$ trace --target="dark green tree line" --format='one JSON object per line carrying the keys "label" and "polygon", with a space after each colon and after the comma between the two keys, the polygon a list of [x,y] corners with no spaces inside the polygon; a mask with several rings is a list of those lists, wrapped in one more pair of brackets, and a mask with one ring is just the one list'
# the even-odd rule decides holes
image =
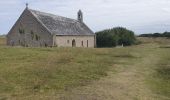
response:
{"label": "dark green tree line", "polygon": [[140,37],[170,37],[170,32],[165,32],[163,33],[154,33],[142,34],[138,36]]}

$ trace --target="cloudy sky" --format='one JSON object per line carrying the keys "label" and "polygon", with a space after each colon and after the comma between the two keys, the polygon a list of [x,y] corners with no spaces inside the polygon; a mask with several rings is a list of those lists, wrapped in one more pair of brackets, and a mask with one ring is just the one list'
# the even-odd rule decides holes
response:
{"label": "cloudy sky", "polygon": [[25,3],[28,2],[29,4],[29,8],[59,15],[67,17],[76,19],[77,17],[77,12],[80,8],[83,11],[84,15],[84,21],[94,32],[109,28],[115,27],[118,26],[122,26],[132,30],[135,31],[136,34],[154,32],[159,32],[170,31],[170,0],[1,0],[0,3],[0,34],[4,34],[8,32],[16,21],[25,8]]}

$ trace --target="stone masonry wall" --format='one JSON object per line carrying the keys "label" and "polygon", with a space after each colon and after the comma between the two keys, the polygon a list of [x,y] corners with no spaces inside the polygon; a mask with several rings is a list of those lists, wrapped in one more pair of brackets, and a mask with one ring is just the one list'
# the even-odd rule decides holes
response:
{"label": "stone masonry wall", "polygon": [[44,25],[43,27],[32,14],[29,10],[25,9],[25,10],[13,27],[9,33],[8,32],[7,39],[7,45],[14,46],[26,46],[30,47],[51,46],[53,45],[53,37],[45,27],[44,29]]}
{"label": "stone masonry wall", "polygon": [[61,47],[73,47],[73,44],[72,44],[75,39],[75,47],[89,47],[94,48],[95,46],[95,36],[56,36],[55,43],[56,46]]}

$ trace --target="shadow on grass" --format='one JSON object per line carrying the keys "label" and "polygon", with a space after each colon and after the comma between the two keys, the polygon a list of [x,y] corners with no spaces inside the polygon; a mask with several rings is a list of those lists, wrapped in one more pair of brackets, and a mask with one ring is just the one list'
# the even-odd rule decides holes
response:
{"label": "shadow on grass", "polygon": [[135,56],[128,54],[126,55],[116,55],[113,57],[124,58],[137,58]]}
{"label": "shadow on grass", "polygon": [[169,66],[165,64],[163,64],[159,65],[159,68],[155,69],[156,72],[155,73],[149,81],[151,85],[151,86],[153,89],[155,93],[160,94],[165,96],[165,98],[169,98],[170,96],[170,66]]}
{"label": "shadow on grass", "polygon": [[161,46],[158,48],[170,48],[170,46]]}
{"label": "shadow on grass", "polygon": [[157,73],[157,76],[164,79],[168,79],[170,82],[170,66],[164,65],[160,67],[161,68],[156,69]]}

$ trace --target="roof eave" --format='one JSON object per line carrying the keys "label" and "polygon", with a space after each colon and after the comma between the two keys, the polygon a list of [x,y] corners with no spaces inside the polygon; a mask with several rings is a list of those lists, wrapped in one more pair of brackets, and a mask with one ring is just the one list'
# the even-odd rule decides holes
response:
{"label": "roof eave", "polygon": [[60,34],[56,34],[56,36],[95,36],[95,34],[91,35],[66,35]]}

